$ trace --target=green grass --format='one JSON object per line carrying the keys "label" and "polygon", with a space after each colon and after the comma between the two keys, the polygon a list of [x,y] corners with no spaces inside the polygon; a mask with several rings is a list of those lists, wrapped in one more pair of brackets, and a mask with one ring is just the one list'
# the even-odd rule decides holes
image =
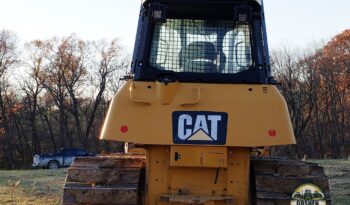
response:
{"label": "green grass", "polygon": [[13,205],[44,205],[48,204],[53,205],[61,203],[62,191],[63,184],[67,170],[66,169],[54,170],[43,170],[38,170],[0,171],[0,204]]}
{"label": "green grass", "polygon": [[350,160],[315,160],[317,161],[312,161],[319,164],[325,168],[325,171],[330,180],[331,192],[333,201],[333,205],[350,205]]}
{"label": "green grass", "polygon": [[[61,203],[62,189],[67,169],[62,169],[58,170],[40,170],[0,171],[0,205],[44,205],[48,204],[53,205]],[[325,167],[325,170],[330,179],[333,205],[350,205],[350,160],[313,160],[313,161]]]}

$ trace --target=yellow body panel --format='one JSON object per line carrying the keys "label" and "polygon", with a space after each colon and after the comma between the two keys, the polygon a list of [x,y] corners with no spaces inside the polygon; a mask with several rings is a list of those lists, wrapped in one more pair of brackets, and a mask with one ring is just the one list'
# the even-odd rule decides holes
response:
{"label": "yellow body panel", "polygon": [[[227,167],[223,168],[198,167],[178,166],[174,167],[170,165],[170,154],[172,147],[168,146],[150,146],[147,150],[146,188],[145,205],[184,205],[184,203],[171,203],[161,200],[161,195],[172,194],[179,197],[186,195],[206,197],[221,197],[230,196],[234,198],[234,205],[247,205],[249,201],[249,185],[250,149],[246,148],[225,148],[226,151]],[[192,146],[193,150],[189,149],[184,149],[185,155],[191,155],[192,151],[207,153],[209,148],[204,146]],[[222,199],[217,201],[210,201],[206,204],[217,205],[225,205],[233,203],[226,203]]]}
{"label": "yellow body panel", "polygon": [[[295,139],[286,103],[277,88],[272,85],[205,84],[193,83],[183,83],[137,82],[129,80],[112,100],[100,138],[112,140],[129,142],[146,145],[147,152],[145,205],[181,205],[186,204],[225,205],[229,204],[242,205],[249,205],[250,155],[253,147],[294,144]],[[203,125],[207,123],[207,128]]]}
{"label": "yellow body panel", "polygon": [[130,142],[142,144],[161,145],[174,145],[172,133],[173,134],[172,113],[176,111],[200,111],[223,112],[228,114],[227,136],[226,144],[221,146],[248,147],[269,146],[276,145],[295,144],[295,140],[286,102],[276,87],[272,85],[204,84],[194,83],[171,83],[167,85],[157,82],[138,82],[129,80],[122,88],[113,99],[101,135],[101,139],[105,139]]}
{"label": "yellow body panel", "polygon": [[170,162],[170,166],[175,167],[199,167],[222,168],[227,168],[227,147],[206,147],[204,150],[202,147],[194,146],[171,146]]}

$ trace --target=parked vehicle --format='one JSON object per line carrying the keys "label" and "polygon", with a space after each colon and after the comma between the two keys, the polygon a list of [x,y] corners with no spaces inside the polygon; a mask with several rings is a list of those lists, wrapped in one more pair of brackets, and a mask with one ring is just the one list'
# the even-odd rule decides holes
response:
{"label": "parked vehicle", "polygon": [[87,157],[91,156],[92,157],[97,155],[93,153],[90,153],[81,149],[61,149],[61,150],[55,153],[49,154],[40,154],[34,155],[33,160],[33,167],[38,168],[42,168],[57,169],[61,167],[67,167],[71,165],[73,161],[76,157]]}

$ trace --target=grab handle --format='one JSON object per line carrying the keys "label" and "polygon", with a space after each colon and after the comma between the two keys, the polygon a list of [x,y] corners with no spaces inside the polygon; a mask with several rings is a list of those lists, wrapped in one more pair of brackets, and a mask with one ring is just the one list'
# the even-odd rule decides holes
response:
{"label": "grab handle", "polygon": [[129,91],[130,94],[129,95],[130,100],[136,103],[148,105],[151,105],[151,102],[145,100],[139,99],[137,99],[134,95],[135,90],[135,86],[132,82],[129,89],[130,93]]}
{"label": "grab handle", "polygon": [[201,98],[201,89],[202,88],[198,87],[196,89],[196,96],[194,100],[189,102],[182,103],[181,106],[189,106],[198,104]]}

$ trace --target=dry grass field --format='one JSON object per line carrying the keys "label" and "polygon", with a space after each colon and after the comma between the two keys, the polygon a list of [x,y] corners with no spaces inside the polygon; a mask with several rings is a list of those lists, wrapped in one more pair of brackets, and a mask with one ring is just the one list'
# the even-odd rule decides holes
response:
{"label": "dry grass field", "polygon": [[318,163],[325,168],[325,171],[330,180],[331,189],[333,202],[333,205],[350,205],[350,160],[324,160],[320,161],[313,161],[317,163]]}
{"label": "dry grass field", "polygon": [[40,169],[38,170],[30,170],[8,171],[0,171],[0,204],[3,205],[57,205],[61,203],[62,188],[66,173],[67,169],[53,170],[44,170]]}
{"label": "dry grass field", "polygon": [[[57,205],[61,203],[62,189],[67,169],[53,170],[43,170],[30,170],[8,171],[0,171],[0,205]],[[326,172],[330,179],[333,199],[333,205],[350,205],[350,161],[338,160],[324,160],[320,161],[314,161],[325,167]]]}

